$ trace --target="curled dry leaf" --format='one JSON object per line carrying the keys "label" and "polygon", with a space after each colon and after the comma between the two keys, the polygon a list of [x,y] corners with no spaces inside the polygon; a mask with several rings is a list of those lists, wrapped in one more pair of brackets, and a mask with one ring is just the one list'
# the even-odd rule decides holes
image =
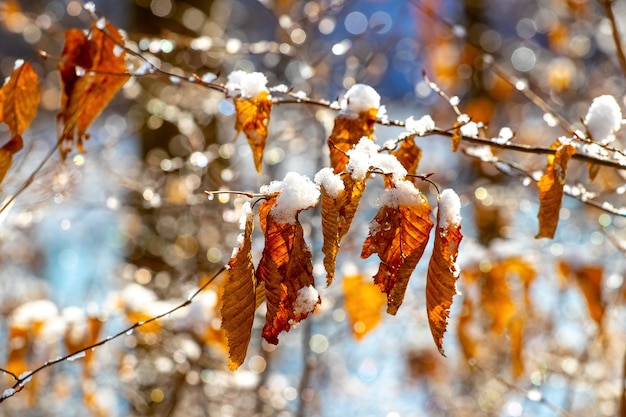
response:
{"label": "curled dry leaf", "polygon": [[[451,190],[444,190],[439,199],[439,209],[437,217],[437,224],[432,255],[428,267],[426,290],[426,305],[430,329],[439,352],[444,356],[443,343],[443,337],[447,327],[447,321],[452,303],[453,297],[456,293],[456,283],[459,273],[456,263],[459,245],[463,236],[460,232],[460,215],[458,211],[460,204],[458,196]],[[448,200],[454,200],[451,204]]]}
{"label": "curled dry leaf", "polygon": [[300,308],[300,304],[306,304],[299,299],[303,289],[314,287],[312,255],[304,239],[302,226],[297,220],[293,223],[278,223],[273,217],[271,209],[277,200],[273,198],[262,203],[262,207],[259,211],[260,215],[267,213],[265,224],[265,246],[257,270],[257,278],[264,283],[267,303],[266,323],[261,334],[268,343],[277,344],[279,334],[283,331],[289,331],[291,327],[308,316],[320,301],[319,296],[314,300],[309,299],[310,303],[305,309]]}
{"label": "curled dry leaf", "polygon": [[350,323],[353,336],[358,340],[362,339],[368,333],[378,326],[381,320],[382,310],[386,303],[385,296],[371,281],[367,280],[361,274],[343,277],[343,291],[345,298],[345,309]]}
{"label": "curled dry leaf", "polygon": [[349,159],[346,153],[355,146],[363,136],[373,140],[374,126],[378,109],[373,108],[366,111],[360,112],[357,117],[350,117],[350,115],[345,115],[339,114],[335,119],[333,129],[329,138],[328,143],[330,154],[330,163],[335,173],[340,173],[344,171]]}
{"label": "curled dry leaf", "polygon": [[336,197],[332,197],[322,185],[321,190],[321,219],[323,240],[322,252],[324,253],[324,265],[327,276],[327,285],[331,284],[334,278],[335,270],[336,258],[339,248],[339,225],[340,209],[345,198],[345,191],[341,190]]}
{"label": "curled dry leaf", "polygon": [[229,262],[228,277],[224,289],[221,308],[222,326],[228,341],[229,357],[229,368],[236,371],[245,359],[251,336],[254,314],[256,307],[256,281],[251,253],[252,232],[255,214],[251,211],[246,214],[245,224],[241,244]]}
{"label": "curled dry leaf", "polygon": [[0,108],[2,113],[1,120],[8,125],[14,141],[18,142],[20,146],[13,146],[14,153],[21,149],[21,135],[30,125],[36,115],[40,99],[40,95],[38,83],[38,77],[36,73],[28,62],[25,62],[21,65],[17,66],[11,74],[8,81],[2,88],[0,96],[1,103]]}
{"label": "curled dry leaf", "polygon": [[116,27],[107,22],[104,30],[99,29],[97,22],[92,25],[92,33],[90,37],[81,30],[71,29],[65,33],[65,45],[58,63],[58,68],[61,76],[62,92],[60,111],[57,117],[59,124],[60,138],[63,142],[60,151],[63,160],[69,152],[75,140],[79,151],[84,152],[82,141],[90,138],[86,132],[89,127],[129,78],[126,68],[124,50],[116,46],[123,43],[123,39]]}
{"label": "curled dry leaf", "polygon": [[601,329],[606,306],[602,298],[602,285],[604,268],[598,265],[584,265],[576,267],[571,266],[568,262],[561,260],[558,266],[559,271],[564,278],[574,278],[585,298],[590,316],[596,322]]}
{"label": "curled dry leaf", "polygon": [[8,171],[12,165],[13,157],[12,153],[0,147],[0,182],[1,184]]}
{"label": "curled dry leaf", "polygon": [[554,156],[548,157],[548,165],[546,171],[537,184],[539,190],[540,206],[538,215],[539,223],[539,232],[535,238],[543,238],[541,237],[553,238],[557,227],[563,194],[563,190],[566,179],[566,173],[567,165],[572,155],[576,153],[576,149],[572,145],[566,144],[564,145],[559,145]]}
{"label": "curled dry leaf", "polygon": [[513,376],[517,378],[522,375],[524,368],[523,355],[522,357],[523,349],[523,333],[524,323],[522,317],[517,316],[508,323],[508,331],[511,348],[511,364]]}
{"label": "curled dry leaf", "polygon": [[424,252],[433,224],[429,217],[431,210],[427,200],[419,193],[413,196],[394,188],[390,192],[401,194],[396,204],[382,205],[374,219],[370,224],[370,231],[362,247],[361,258],[367,258],[376,252],[381,260],[377,274],[374,277],[374,282],[387,296],[387,313],[394,315],[402,303],[409,279],[412,273]]}
{"label": "curled dry leaf", "polygon": [[235,110],[237,114],[235,128],[238,133],[243,131],[247,139],[252,151],[257,172],[261,173],[262,165],[262,159],[268,133],[268,128],[272,103],[269,92],[265,91],[261,91],[258,95],[252,98],[248,98],[238,97],[234,99]]}

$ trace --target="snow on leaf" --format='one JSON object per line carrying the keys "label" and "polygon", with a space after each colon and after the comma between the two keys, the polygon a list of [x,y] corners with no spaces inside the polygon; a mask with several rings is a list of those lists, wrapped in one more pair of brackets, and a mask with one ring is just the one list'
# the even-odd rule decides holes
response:
{"label": "snow on leaf", "polygon": [[539,223],[539,232],[535,238],[543,238],[541,237],[553,238],[557,227],[563,194],[563,190],[565,183],[567,165],[572,155],[576,153],[576,149],[572,145],[566,144],[564,145],[559,145],[554,156],[548,157],[548,165],[546,171],[537,184],[539,190],[540,206],[538,215]]}
{"label": "snow on leaf", "polygon": [[221,308],[222,326],[228,341],[229,355],[229,368],[234,371],[242,364],[245,358],[251,337],[252,327],[256,305],[256,282],[252,260],[251,251],[254,214],[252,210],[245,210],[245,221],[242,241],[234,256],[229,261],[228,277],[224,289]]}
{"label": "snow on leaf", "polygon": [[386,303],[385,296],[371,281],[367,280],[361,275],[352,275],[344,277],[342,281],[345,300],[345,309],[350,323],[353,336],[358,340],[362,339],[368,333],[378,326],[381,320],[382,310]]}
{"label": "snow on leaf", "polygon": [[[268,343],[277,344],[279,334],[283,331],[289,331],[291,327],[308,316],[311,310],[307,311],[295,308],[300,290],[305,287],[314,286],[312,255],[304,239],[302,227],[297,219],[294,223],[276,221],[273,214],[273,209],[277,203],[277,198],[272,198],[262,203],[259,213],[268,213],[265,222],[265,246],[257,270],[257,278],[264,283],[267,303],[266,323],[261,334]],[[313,309],[320,302],[319,296],[313,305]]]}
{"label": "snow on leaf", "polygon": [[367,100],[368,95],[363,93],[364,100],[355,100],[362,94],[349,95],[351,89],[346,95],[346,99],[348,103],[345,107],[346,111],[341,112],[335,119],[334,125],[330,136],[328,140],[328,144],[330,153],[330,164],[336,174],[344,171],[349,159],[346,153],[364,137],[373,140],[374,125],[377,119],[378,107],[374,100]]}
{"label": "snow on leaf", "polygon": [[605,145],[615,141],[615,133],[620,129],[622,120],[622,113],[618,103],[614,97],[610,95],[603,95],[593,99],[584,120],[584,123],[591,138],[595,141]]}
{"label": "snow on leaf", "polygon": [[382,205],[374,219],[370,224],[370,231],[363,245],[361,257],[366,258],[377,252],[381,261],[378,271],[374,278],[374,282],[387,296],[387,312],[392,315],[396,313],[403,300],[410,276],[421,258],[428,240],[433,224],[429,217],[431,210],[426,198],[408,181],[397,181],[395,188],[387,189],[381,198]]}
{"label": "snow on leaf", "polygon": [[434,247],[428,267],[426,290],[426,304],[430,328],[436,345],[440,353],[445,356],[443,349],[443,337],[447,327],[447,322],[454,295],[456,295],[456,283],[459,273],[456,263],[459,245],[462,238],[460,231],[460,204],[459,197],[451,189],[445,189],[439,197],[439,208],[437,218],[437,226],[434,241]]}
{"label": "snow on leaf", "polygon": [[[20,137],[29,126],[36,115],[40,99],[40,94],[38,84],[38,76],[29,63],[26,62],[15,68],[10,76],[8,81],[2,88],[0,98],[2,104],[0,107],[2,113],[0,120],[7,124],[11,132],[13,138]],[[13,153],[17,152],[21,147],[20,145]],[[21,146],[21,138],[19,142]]]}
{"label": "snow on leaf", "polygon": [[[83,31],[76,29],[69,29],[65,35],[65,45],[58,63],[58,69],[61,75],[62,93],[60,111],[57,117],[59,123],[60,137],[65,143],[60,148],[62,160],[66,157],[75,142],[79,152],[83,152],[83,140],[90,138],[86,132],[88,128],[113,98],[129,78],[126,69],[125,54],[119,54],[116,49],[117,43],[123,43],[123,39],[116,27],[107,21],[105,31],[99,29],[95,21],[91,27],[92,33],[90,38]],[[76,71],[78,67],[86,69],[85,76],[78,76]]]}
{"label": "snow on leaf", "polygon": [[256,95],[250,98],[238,97],[234,98],[234,102],[236,114],[235,128],[238,133],[243,132],[247,139],[253,154],[254,161],[257,172],[261,173],[263,154],[268,133],[268,128],[272,106],[271,96],[268,91],[261,91]]}

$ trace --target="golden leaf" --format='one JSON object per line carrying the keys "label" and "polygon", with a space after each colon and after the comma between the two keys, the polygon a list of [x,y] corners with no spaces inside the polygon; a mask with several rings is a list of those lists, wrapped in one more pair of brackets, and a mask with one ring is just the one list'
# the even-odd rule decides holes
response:
{"label": "golden leaf", "polygon": [[546,171],[537,184],[539,189],[540,205],[538,216],[539,222],[539,232],[535,238],[543,238],[541,237],[553,238],[558,222],[566,176],[567,165],[572,155],[576,153],[576,149],[571,145],[566,144],[558,147],[555,155],[548,158],[548,165]]}
{"label": "golden leaf", "polygon": [[12,165],[13,157],[12,153],[0,147],[0,182],[1,184],[8,171]]}
{"label": "golden leaf", "polygon": [[348,232],[359,205],[362,196],[365,188],[365,180],[355,180],[349,175],[344,175],[343,178],[345,192],[343,201],[339,209],[338,226],[338,239],[339,243]]}
{"label": "golden leaf", "polygon": [[274,205],[276,198],[263,202],[259,214],[267,212],[265,228],[265,245],[260,263],[257,268],[257,278],[264,283],[265,287],[267,305],[266,322],[262,332],[263,336],[268,343],[277,344],[279,334],[283,331],[289,331],[292,325],[299,322],[308,316],[320,302],[319,295],[315,302],[302,308],[299,304],[299,297],[303,289],[314,286],[312,259],[311,253],[304,240],[302,227],[297,220],[293,223],[278,223],[274,220],[271,209]]}
{"label": "golden leaf", "polygon": [[416,145],[413,137],[410,136],[400,142],[400,147],[396,150],[390,153],[398,158],[398,160],[407,171],[408,174],[413,175],[417,174],[417,168],[421,159],[422,155],[422,150]]}
{"label": "golden leaf", "polygon": [[321,190],[321,219],[323,239],[322,251],[324,254],[324,265],[326,272],[327,285],[331,284],[333,280],[335,271],[336,258],[339,248],[339,212],[345,198],[345,191],[341,190],[335,198],[331,197],[322,185]]}
{"label": "golden leaf", "polygon": [[243,98],[239,97],[234,99],[235,110],[237,114],[235,128],[238,133],[243,131],[251,148],[253,155],[256,169],[260,174],[262,167],[262,159],[268,133],[268,127],[272,105],[271,98],[268,91],[263,91],[253,98]]}
{"label": "golden leaf", "polygon": [[[443,337],[447,327],[447,321],[452,303],[453,297],[456,293],[456,284],[459,274],[456,263],[459,245],[463,236],[460,232],[460,224],[456,221],[450,222],[442,212],[445,208],[440,197],[437,219],[437,226],[434,241],[433,251],[428,266],[426,289],[426,303],[429,325],[436,345],[440,353],[445,356],[443,348]],[[452,193],[459,205],[458,196]],[[452,190],[443,190],[447,193]]]}
{"label": "golden leaf", "polygon": [[116,44],[123,44],[123,40],[118,30],[107,21],[105,31],[99,29],[97,23],[93,23],[91,37],[86,36],[81,30],[71,29],[65,33],[65,45],[58,63],[63,88],[61,102],[60,111],[57,117],[62,131],[60,136],[64,143],[60,148],[61,158],[65,159],[75,140],[80,153],[84,151],[82,141],[88,139],[87,129],[108,104],[128,79],[129,75],[126,70],[124,51]]}
{"label": "golden leaf", "polygon": [[452,151],[455,152],[457,151],[459,147],[462,140],[462,136],[460,128],[464,123],[457,121],[453,124],[453,128],[451,140]]}
{"label": "golden leaf", "polygon": [[524,372],[524,365],[522,356],[523,348],[523,331],[524,325],[522,317],[517,316],[508,323],[508,331],[511,347],[511,364],[513,376],[517,378]]}
{"label": "golden leaf", "polygon": [[[374,282],[387,296],[387,313],[394,315],[402,303],[409,279],[425,249],[433,224],[429,217],[431,210],[427,200],[407,181],[401,181],[405,184],[402,190],[395,188],[386,190],[391,200],[397,197],[397,205],[382,205],[374,219],[370,224],[370,232],[363,245],[361,257],[366,258],[376,252],[381,260],[377,274],[374,277]],[[409,194],[412,188],[414,194]]]}
{"label": "golden leaf", "polygon": [[245,359],[251,336],[254,314],[256,307],[256,281],[251,253],[252,235],[254,220],[254,214],[251,210],[247,214],[243,236],[243,240],[235,255],[229,262],[228,278],[224,288],[221,311],[222,321],[222,327],[228,340],[229,356],[229,368],[234,371],[242,364]]}
{"label": "golden leaf", "polygon": [[358,340],[361,339],[372,330],[377,327],[381,320],[382,310],[386,303],[385,297],[375,285],[370,281],[366,281],[362,275],[352,275],[343,278],[343,291],[345,298],[345,309],[350,323],[353,336]]}
{"label": "golden leaf", "polygon": [[461,312],[457,329],[457,336],[463,353],[466,359],[468,360],[476,357],[477,344],[476,342],[470,333],[470,325],[473,319],[473,304],[470,298],[466,296],[463,301]]}
{"label": "golden leaf", "polygon": [[2,94],[1,98],[3,103],[0,107],[2,112],[2,121],[8,125],[13,137],[21,136],[35,118],[40,100],[40,94],[38,84],[38,76],[29,63],[25,62],[13,71],[9,78],[8,82],[2,87]]}
{"label": "golden leaf", "polygon": [[519,258],[508,258],[496,263],[492,265],[491,269],[484,275],[481,284],[481,303],[484,309],[492,319],[492,323],[491,330],[497,334],[502,334],[517,311],[516,305],[511,297],[508,280],[509,274],[514,273],[519,270],[520,264]]}
{"label": "golden leaf", "polygon": [[360,139],[365,136],[373,140],[374,125],[376,121],[377,109],[373,108],[372,109],[359,113],[357,117],[352,118],[341,114],[335,118],[333,129],[329,138],[328,143],[330,154],[330,164],[336,174],[341,173],[345,170],[349,159],[346,155],[346,152],[359,142]]}
{"label": "golden leaf", "polygon": [[602,298],[602,293],[603,267],[596,265],[583,265],[574,268],[562,259],[559,263],[559,270],[564,277],[574,277],[585,298],[590,316],[602,329],[602,323],[605,310],[605,304]]}

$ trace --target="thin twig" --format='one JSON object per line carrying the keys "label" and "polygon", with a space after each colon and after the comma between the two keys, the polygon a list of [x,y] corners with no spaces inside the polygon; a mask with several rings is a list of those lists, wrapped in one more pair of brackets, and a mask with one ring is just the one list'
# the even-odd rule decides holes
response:
{"label": "thin twig", "polygon": [[106,344],[124,335],[130,334],[134,330],[168,316],[180,309],[192,304],[194,298],[210,285],[220,274],[226,270],[226,266],[223,266],[205,283],[201,286],[183,302],[177,306],[163,313],[143,321],[136,322],[132,325],[111,336],[109,336],[91,345],[87,346],[63,356],[45,362],[33,371],[27,372],[19,376],[9,371],[0,368],[0,370],[12,376],[16,381],[12,387],[4,392],[0,399],[0,403],[20,392],[28,381],[35,375],[45,369],[53,366],[70,358],[75,358],[86,352]]}
{"label": "thin twig", "polygon": [[608,19],[610,22],[612,31],[612,35],[616,50],[617,57],[624,75],[626,75],[626,56],[622,47],[620,36],[620,32],[617,25],[617,21],[612,8],[613,0],[600,0],[601,5],[603,6]]}

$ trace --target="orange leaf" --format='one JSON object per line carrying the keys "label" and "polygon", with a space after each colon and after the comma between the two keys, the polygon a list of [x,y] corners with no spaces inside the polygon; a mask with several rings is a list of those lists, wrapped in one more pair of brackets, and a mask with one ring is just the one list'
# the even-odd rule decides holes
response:
{"label": "orange leaf", "polygon": [[466,359],[469,360],[476,357],[477,344],[471,334],[470,325],[473,319],[473,304],[470,298],[466,296],[464,298],[457,330],[457,336],[462,349],[462,351]]}
{"label": "orange leaf", "polygon": [[268,343],[277,344],[280,332],[290,330],[291,326],[306,318],[313,311],[320,300],[314,288],[314,280],[312,272],[312,258],[311,253],[304,240],[302,227],[297,220],[293,223],[278,223],[274,217],[272,210],[276,205],[276,198],[262,202],[263,212],[267,212],[265,235],[265,245],[260,263],[257,269],[257,278],[265,284],[267,307],[266,322],[262,334]]}
{"label": "orange leaf", "polygon": [[8,125],[13,137],[21,136],[35,118],[40,100],[40,94],[38,84],[38,76],[29,63],[25,62],[14,69],[8,81],[2,88],[2,99],[3,103],[0,107],[2,112],[2,121]]}
{"label": "orange leaf", "polygon": [[508,330],[511,347],[511,363],[513,376],[516,378],[520,376],[524,371],[524,367],[522,355],[523,349],[523,329],[524,325],[522,317],[516,317],[510,321],[508,325]]}
{"label": "orange leaf", "polygon": [[452,303],[453,297],[456,293],[456,283],[459,273],[456,263],[458,252],[458,247],[462,238],[460,231],[460,200],[454,191],[449,189],[442,191],[438,199],[439,206],[433,252],[428,267],[426,290],[426,303],[430,329],[439,352],[444,356],[443,343],[443,337],[447,327],[447,321]]}
{"label": "orange leaf", "polygon": [[426,198],[408,181],[397,181],[395,188],[387,189],[381,199],[381,206],[375,218],[370,224],[370,232],[363,245],[361,257],[366,258],[377,252],[381,261],[378,272],[374,277],[374,281],[387,296],[387,312],[392,315],[396,313],[403,300],[409,279],[421,257],[428,241],[430,231],[433,225],[429,217],[431,210]]}
{"label": "orange leaf", "polygon": [[366,185],[365,180],[355,180],[349,175],[344,175],[343,179],[345,191],[344,199],[339,208],[338,229],[339,243],[348,232],[359,205],[362,196]]}
{"label": "orange leaf", "polygon": [[407,171],[408,174],[413,175],[417,173],[417,168],[421,159],[422,151],[415,143],[413,136],[409,136],[400,142],[400,147],[396,150],[390,153],[398,158],[398,160]]}
{"label": "orange leaf", "polygon": [[327,275],[327,285],[331,284],[334,277],[335,270],[336,258],[339,248],[338,222],[339,216],[339,210],[344,198],[345,193],[342,189],[337,196],[332,197],[322,185],[321,192],[321,218],[323,238],[323,244],[322,251],[324,254],[324,265]]}
{"label": "orange leaf", "polygon": [[574,277],[585,298],[590,316],[598,325],[601,329],[605,308],[605,304],[602,298],[602,289],[603,267],[595,265],[585,265],[574,268],[564,261],[562,259],[559,263],[559,269],[563,276],[568,277]]}
{"label": "orange leaf", "polygon": [[0,182],[1,184],[3,180],[6,175],[12,164],[13,158],[13,154],[10,152],[2,148],[0,148]]}
{"label": "orange leaf", "polygon": [[345,309],[350,322],[353,336],[358,340],[362,339],[365,335],[378,326],[381,320],[382,310],[386,302],[385,297],[376,286],[369,281],[366,281],[362,275],[351,275],[343,278],[343,290],[345,297]]}
{"label": "orange leaf", "polygon": [[224,287],[223,302],[221,310],[222,326],[228,340],[229,354],[229,368],[234,371],[244,362],[251,336],[254,314],[256,307],[256,282],[251,253],[252,233],[254,221],[254,214],[250,209],[246,214],[244,229],[241,243],[235,254],[229,261],[228,279]]}
{"label": "orange leaf", "polygon": [[65,143],[60,149],[63,160],[71,149],[75,139],[80,153],[84,151],[82,141],[88,139],[87,129],[103,110],[129,78],[126,69],[124,51],[116,44],[123,44],[123,40],[118,30],[111,24],[106,22],[106,33],[98,28],[98,23],[93,24],[91,37],[86,36],[82,30],[71,29],[65,33],[65,45],[58,63],[63,89],[60,111],[57,117],[62,131],[61,138]]}
{"label": "orange leaf", "polygon": [[271,98],[268,91],[261,91],[256,97],[250,98],[246,98],[238,97],[234,99],[235,108],[237,115],[235,127],[238,133],[243,131],[251,148],[253,155],[256,169],[260,174],[262,167],[262,159],[268,133],[268,127],[272,105]]}
{"label": "orange leaf", "polygon": [[460,144],[462,140],[462,136],[461,132],[460,127],[466,123],[462,123],[457,120],[454,124],[453,127],[452,135],[451,140],[452,151],[455,152],[457,151]]}
{"label": "orange leaf", "polygon": [[498,334],[502,334],[515,314],[516,310],[516,306],[511,297],[508,281],[508,272],[509,265],[507,260],[497,263],[485,274],[481,283],[481,303],[485,311],[489,314],[492,319],[491,330]]}
{"label": "orange leaf", "polygon": [[572,146],[567,144],[558,146],[555,155],[548,158],[548,165],[546,171],[537,184],[539,189],[540,205],[538,216],[539,222],[539,232],[535,238],[543,238],[541,237],[553,238],[557,226],[565,182],[567,165],[572,155],[576,153],[576,149]]}
{"label": "orange leaf", "polygon": [[328,140],[328,144],[330,153],[330,164],[336,174],[344,171],[349,159],[346,152],[359,142],[362,137],[366,137],[373,140],[374,126],[378,110],[373,108],[366,111],[360,112],[357,117],[349,117],[352,115],[344,115],[340,114],[336,117],[331,135]]}

